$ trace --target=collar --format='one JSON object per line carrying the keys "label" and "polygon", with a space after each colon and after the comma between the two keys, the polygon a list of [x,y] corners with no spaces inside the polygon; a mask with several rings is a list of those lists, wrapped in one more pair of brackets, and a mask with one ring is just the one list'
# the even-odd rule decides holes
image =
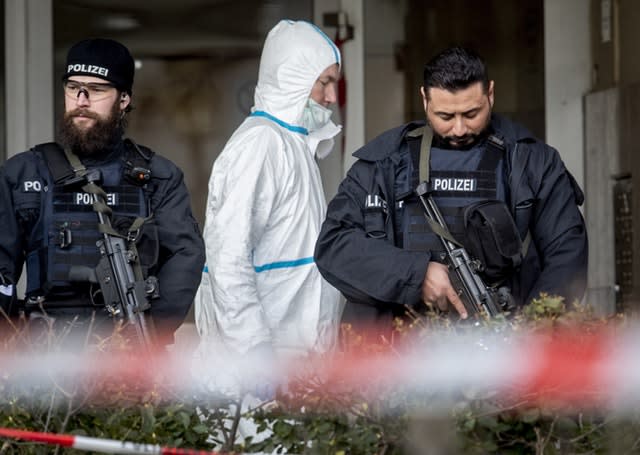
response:
{"label": "collar", "polygon": [[307,136],[309,133],[307,129],[301,126],[292,125],[264,111],[257,110],[252,112],[249,116],[252,117],[263,117],[268,119],[288,130],[297,133]]}

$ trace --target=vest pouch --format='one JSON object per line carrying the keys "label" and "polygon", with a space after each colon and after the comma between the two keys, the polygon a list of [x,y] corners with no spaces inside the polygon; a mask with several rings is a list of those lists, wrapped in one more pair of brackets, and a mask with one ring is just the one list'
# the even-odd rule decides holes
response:
{"label": "vest pouch", "polygon": [[368,195],[365,201],[364,216],[364,227],[367,237],[381,239],[386,237],[385,220],[387,212],[387,204],[383,199],[376,195]]}
{"label": "vest pouch", "polygon": [[364,224],[366,235],[371,238],[381,239],[386,237],[384,213],[380,210],[367,210],[364,215]]}
{"label": "vest pouch", "polygon": [[481,262],[483,266],[482,276],[491,284],[498,283],[509,277],[520,264],[522,260],[522,242],[514,221],[507,207],[502,201],[490,200],[472,204],[464,208],[465,245],[470,255]]}
{"label": "vest pouch", "polygon": [[42,293],[42,284],[47,281],[47,270],[43,268],[43,264],[46,264],[47,252],[47,248],[38,248],[27,253],[25,263],[27,274],[27,279],[25,291],[26,295],[31,295],[37,292]]}
{"label": "vest pouch", "polygon": [[157,227],[155,219],[151,217],[142,226],[140,236],[136,245],[140,258],[141,265],[145,273],[145,278],[149,275],[145,272],[153,267],[158,265],[159,259],[159,239]]}

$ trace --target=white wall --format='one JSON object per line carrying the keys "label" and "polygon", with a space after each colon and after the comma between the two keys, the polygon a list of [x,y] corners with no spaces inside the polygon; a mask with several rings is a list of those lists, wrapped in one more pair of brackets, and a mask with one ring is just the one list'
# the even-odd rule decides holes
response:
{"label": "white wall", "polygon": [[[365,20],[365,106],[366,110],[365,125],[365,140],[369,141],[384,131],[404,123],[405,100],[404,73],[397,68],[396,58],[397,46],[405,41],[405,24],[406,4],[405,0],[368,0],[365,4],[364,16]],[[420,95],[417,86],[412,93],[417,99]]]}
{"label": "white wall", "polygon": [[[52,141],[54,137],[53,94],[53,21],[51,0],[5,0],[5,82],[6,154],[7,158],[23,151],[39,143]],[[17,286],[18,297],[23,298],[26,285],[26,278],[23,272]]]}
{"label": "white wall", "polygon": [[344,45],[345,75],[348,86],[347,90],[346,113],[345,121],[347,128],[345,133],[344,148],[343,173],[345,173],[355,161],[351,154],[365,143],[365,123],[366,119],[365,106],[365,79],[364,75],[365,45],[364,0],[341,0],[341,9],[346,12],[350,22],[354,28],[354,37]]}
{"label": "white wall", "polygon": [[[346,106],[343,113],[345,117],[333,116],[344,125],[343,135],[336,139],[336,147],[332,155],[319,163],[323,179],[327,201],[332,198],[344,176],[355,160],[351,154],[378,134],[387,129],[400,125],[404,120],[404,76],[395,66],[395,45],[404,41],[404,23],[406,8],[405,0],[329,0],[321,2],[314,2],[314,21],[321,26],[323,13],[341,11],[345,13],[349,24],[353,26],[354,35],[352,39],[344,43],[342,48],[343,66],[343,76],[346,82]],[[334,38],[336,33],[335,28],[324,28],[330,37]]]}
{"label": "white wall", "polygon": [[563,160],[580,185],[584,188],[584,120],[583,97],[591,89],[590,16],[590,0],[544,0],[545,71],[546,141],[560,152]]}
{"label": "white wall", "polygon": [[6,143],[7,157],[23,151],[36,144],[53,140],[54,135],[53,106],[53,24],[51,0],[4,0],[5,14],[5,94],[6,130],[7,138]]}
{"label": "white wall", "polygon": [[336,191],[346,172],[354,161],[350,154],[364,144],[365,132],[364,59],[364,0],[328,0],[314,2],[314,22],[323,28],[331,38],[335,38],[336,32],[335,28],[322,27],[324,13],[332,13],[345,12],[348,23],[354,27],[354,37],[342,45],[342,72],[347,84],[346,95],[346,105],[343,112],[343,117],[334,116],[343,126],[343,133],[336,140],[336,147],[328,158],[319,162],[326,197],[328,201],[335,195]]}

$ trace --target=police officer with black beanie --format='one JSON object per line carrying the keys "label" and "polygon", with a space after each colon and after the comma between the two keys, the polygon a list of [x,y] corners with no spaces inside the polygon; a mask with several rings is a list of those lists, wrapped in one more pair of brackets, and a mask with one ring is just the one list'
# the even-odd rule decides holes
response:
{"label": "police officer with black beanie", "polygon": [[[86,39],[75,44],[68,52],[63,81],[65,108],[56,143],[40,144],[7,160],[0,169],[0,216],[5,226],[0,233],[0,307],[10,315],[24,314],[30,320],[43,319],[63,330],[73,324],[73,332],[106,335],[113,331],[113,308],[106,307],[93,271],[100,260],[99,246],[105,230],[95,207],[94,196],[86,191],[87,175],[100,176],[95,183],[102,189],[106,205],[102,216],[107,216],[115,236],[120,236],[138,253],[134,262],[144,282],[154,284],[147,295],[157,341],[164,345],[173,343],[173,334],[188,312],[198,285],[204,263],[204,247],[199,228],[192,211],[182,172],[174,163],[124,136],[127,114],[131,109],[135,65],[129,50],[119,42],[108,39]],[[16,284],[26,263],[26,288],[24,301],[16,298]]]}

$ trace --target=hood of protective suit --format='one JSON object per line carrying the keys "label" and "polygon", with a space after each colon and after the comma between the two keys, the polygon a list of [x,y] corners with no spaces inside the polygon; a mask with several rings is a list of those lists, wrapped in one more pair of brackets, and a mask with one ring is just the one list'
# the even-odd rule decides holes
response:
{"label": "hood of protective suit", "polygon": [[338,49],[328,36],[316,26],[308,22],[282,20],[268,34],[264,45],[260,63],[258,81],[255,93],[253,111],[263,111],[290,125],[300,125],[304,109],[314,84],[322,72],[331,65],[336,64],[341,65],[341,57]]}

